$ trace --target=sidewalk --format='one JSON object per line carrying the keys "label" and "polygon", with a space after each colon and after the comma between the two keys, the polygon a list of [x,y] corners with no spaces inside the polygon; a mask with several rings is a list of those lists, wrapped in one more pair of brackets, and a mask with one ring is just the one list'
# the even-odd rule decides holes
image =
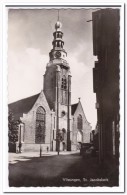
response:
{"label": "sidewalk", "polygon": [[[24,152],[22,153],[8,153],[8,159],[10,164],[14,164],[18,162],[19,161],[26,161],[30,159],[32,157],[40,157],[40,153],[38,152]],[[42,159],[44,155],[45,156],[57,156],[58,154],[59,153],[55,151],[51,151],[47,152],[45,151],[43,152],[42,153]],[[64,155],[77,154],[80,152],[78,151],[60,151],[59,155]]]}

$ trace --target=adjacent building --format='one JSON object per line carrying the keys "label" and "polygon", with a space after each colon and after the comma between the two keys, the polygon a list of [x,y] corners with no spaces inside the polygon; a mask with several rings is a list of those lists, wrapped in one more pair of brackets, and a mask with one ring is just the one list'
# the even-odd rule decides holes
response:
{"label": "adjacent building", "polygon": [[116,158],[118,161],[119,153],[119,122],[120,118],[119,109],[119,92],[120,94],[119,85],[119,74],[120,70],[119,63],[120,65],[119,47],[120,41],[119,43],[120,35],[120,16],[119,9],[102,9],[98,11],[92,13],[93,33],[93,51],[95,56],[97,56],[98,60],[95,64],[95,68],[93,68],[93,83],[94,93],[96,93],[97,120],[99,136],[99,154],[100,162],[102,162],[106,159]]}

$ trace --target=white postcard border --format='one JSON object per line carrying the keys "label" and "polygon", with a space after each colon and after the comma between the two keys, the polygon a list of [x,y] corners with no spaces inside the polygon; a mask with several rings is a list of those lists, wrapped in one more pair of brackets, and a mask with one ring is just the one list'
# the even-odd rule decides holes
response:
{"label": "white postcard border", "polygon": [[13,187],[8,187],[8,182],[7,184],[8,178],[8,144],[7,146],[8,140],[8,135],[7,137],[8,129],[8,122],[7,117],[8,113],[7,102],[8,102],[7,95],[7,84],[8,86],[7,79],[7,9],[6,5],[16,5],[20,6],[25,5],[62,5],[79,5],[92,5],[100,5],[100,3],[90,3],[92,2],[87,3],[83,1],[79,3],[80,2],[68,1],[61,2],[55,1],[46,2],[38,1],[36,4],[35,1],[29,1],[25,2],[21,1],[15,1],[11,2],[3,2],[1,7],[2,11],[2,35],[3,39],[2,52],[3,52],[2,57],[2,77],[3,75],[2,84],[2,117],[2,139],[3,143],[2,147],[2,159],[3,157],[2,166],[2,170],[3,170],[2,174],[3,178],[2,177],[3,183],[3,192],[57,192],[123,192],[124,190],[124,180],[123,182],[124,174],[124,127],[124,102],[124,52],[123,47],[124,49],[124,3],[112,3],[110,0],[110,3],[104,3],[106,2],[101,3],[102,7],[104,6],[102,5],[121,5],[121,11],[120,32],[120,92],[120,116],[121,114],[120,123],[120,130],[121,128],[120,135],[120,179],[119,177],[120,186],[118,187],[85,187],[31,187],[28,188],[24,187],[17,188]]}

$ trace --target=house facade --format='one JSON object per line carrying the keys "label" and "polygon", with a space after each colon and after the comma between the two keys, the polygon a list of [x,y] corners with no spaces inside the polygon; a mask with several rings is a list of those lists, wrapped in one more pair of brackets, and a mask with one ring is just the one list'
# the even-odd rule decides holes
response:
{"label": "house facade", "polygon": [[[120,87],[119,89],[120,81],[120,60],[119,56],[120,56],[119,52],[120,36],[120,13],[119,9],[112,9],[108,8],[104,9],[94,12],[92,16],[93,26],[93,49],[94,55],[98,57],[98,61],[95,62],[95,66],[93,69],[93,89],[96,94],[97,121],[98,125],[99,143],[99,159],[101,164],[107,159],[116,159],[116,161],[119,161],[119,139],[120,133],[119,131],[120,113],[119,114],[120,107],[119,103],[120,99]],[[108,22],[111,20],[113,22]]]}

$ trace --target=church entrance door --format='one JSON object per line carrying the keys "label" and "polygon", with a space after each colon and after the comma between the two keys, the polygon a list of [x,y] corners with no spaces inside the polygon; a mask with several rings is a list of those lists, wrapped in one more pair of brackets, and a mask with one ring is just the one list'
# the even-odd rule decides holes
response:
{"label": "church entrance door", "polygon": [[82,140],[82,133],[79,131],[78,130],[77,137],[77,149],[79,150],[81,146]]}

